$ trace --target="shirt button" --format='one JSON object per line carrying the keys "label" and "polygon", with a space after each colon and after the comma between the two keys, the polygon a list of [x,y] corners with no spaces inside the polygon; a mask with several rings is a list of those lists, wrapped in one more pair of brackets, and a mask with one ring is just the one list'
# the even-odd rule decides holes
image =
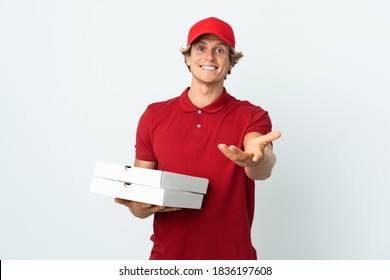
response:
{"label": "shirt button", "polygon": [[201,128],[201,124],[197,124],[197,128]]}
{"label": "shirt button", "polygon": [[199,115],[200,114],[203,112],[200,110],[197,111]]}

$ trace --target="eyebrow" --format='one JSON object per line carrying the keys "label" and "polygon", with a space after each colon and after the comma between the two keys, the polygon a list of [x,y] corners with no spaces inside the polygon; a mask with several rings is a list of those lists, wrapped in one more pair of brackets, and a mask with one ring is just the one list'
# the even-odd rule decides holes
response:
{"label": "eyebrow", "polygon": [[[205,42],[201,40],[197,41],[193,44],[195,45],[198,44],[202,44],[206,45],[206,42]],[[218,46],[224,46],[228,47],[228,45],[222,41],[221,42],[216,44]]]}

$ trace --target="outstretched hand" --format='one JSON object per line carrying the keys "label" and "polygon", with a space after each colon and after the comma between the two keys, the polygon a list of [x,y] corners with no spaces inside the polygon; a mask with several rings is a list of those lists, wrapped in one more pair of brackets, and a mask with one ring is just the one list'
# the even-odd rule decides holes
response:
{"label": "outstretched hand", "polygon": [[261,164],[264,160],[265,149],[272,149],[270,143],[275,140],[281,137],[281,133],[278,131],[274,131],[265,135],[261,135],[256,133],[251,133],[247,135],[244,141],[244,151],[234,145],[230,145],[229,147],[225,144],[219,144],[218,147],[223,154],[228,158],[233,161],[238,165],[243,167],[247,167],[254,166]]}

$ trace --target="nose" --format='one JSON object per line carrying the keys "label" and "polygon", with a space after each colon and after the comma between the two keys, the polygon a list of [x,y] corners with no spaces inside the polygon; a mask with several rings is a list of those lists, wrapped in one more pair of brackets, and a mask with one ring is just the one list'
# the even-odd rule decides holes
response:
{"label": "nose", "polygon": [[210,50],[206,50],[204,54],[205,55],[204,57],[206,60],[210,60],[211,61],[215,59],[213,50],[211,48]]}

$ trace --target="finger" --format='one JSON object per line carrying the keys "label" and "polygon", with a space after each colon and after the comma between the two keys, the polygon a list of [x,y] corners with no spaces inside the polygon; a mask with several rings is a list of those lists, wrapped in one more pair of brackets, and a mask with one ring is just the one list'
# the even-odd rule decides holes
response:
{"label": "finger", "polygon": [[224,153],[228,148],[225,144],[218,144],[218,148]]}
{"label": "finger", "polygon": [[259,147],[262,153],[263,151],[264,153],[265,148],[272,142],[276,140],[281,137],[281,133],[278,131],[274,131],[264,135],[260,136],[255,139],[253,145],[252,143],[252,147],[255,146]]}
{"label": "finger", "polygon": [[152,214],[159,212],[167,212],[181,210],[181,208],[171,207],[162,206],[147,204],[143,203],[139,203],[139,204],[143,204],[143,207],[140,208],[140,210],[145,211]]}
{"label": "finger", "polygon": [[218,147],[221,151],[228,159],[233,161],[234,162],[238,165],[243,167],[249,165],[247,164],[251,164],[254,154],[244,152],[233,145],[229,147],[228,147],[224,144],[219,144]]}
{"label": "finger", "polygon": [[232,145],[228,147],[224,144],[219,144],[218,147],[225,156],[234,161],[247,161],[247,160],[252,158],[253,156],[253,154],[246,153],[244,152],[240,149],[233,145]]}
{"label": "finger", "polygon": [[122,200],[124,199],[116,198],[114,200],[115,203],[122,204]]}
{"label": "finger", "polygon": [[225,148],[227,149],[223,149],[222,151],[225,156],[229,159],[234,161],[238,160],[238,155],[236,155],[234,151],[233,152],[231,148]]}
{"label": "finger", "polygon": [[157,212],[168,212],[182,210],[181,208],[173,207],[165,207],[160,210]]}
{"label": "finger", "polygon": [[130,204],[132,201],[127,200],[119,198],[115,198],[114,201],[115,203],[120,204],[126,206],[128,205],[126,204]]}
{"label": "finger", "polygon": [[277,131],[272,131],[267,134],[260,137],[263,142],[271,142],[280,138],[281,136],[281,132]]}
{"label": "finger", "polygon": [[152,207],[153,205],[151,204],[140,202],[123,199],[119,198],[115,198],[114,201],[119,204],[123,205],[130,208],[132,207],[136,207],[142,209],[144,209]]}
{"label": "finger", "polygon": [[154,205],[152,206],[147,208],[147,210],[149,213],[153,213],[153,214],[157,212],[162,212],[167,208],[163,206],[158,206]]}
{"label": "finger", "polygon": [[[164,208],[164,207],[147,204],[141,204],[137,205],[134,204],[134,207],[128,207],[129,211],[136,217],[141,218],[146,218],[154,214]],[[141,206],[141,207],[138,206],[142,205]]]}
{"label": "finger", "polygon": [[231,151],[229,149],[225,144],[219,144],[218,147],[220,150],[227,158],[232,159],[233,159],[234,153]]}
{"label": "finger", "polygon": [[233,154],[231,155],[235,156],[236,160],[244,160],[248,158],[248,157],[251,158],[251,155],[243,152],[242,150],[233,145],[232,145],[227,149]]}
{"label": "finger", "polygon": [[234,146],[230,146],[229,149],[232,152],[233,156],[233,160],[240,162],[242,164],[252,161],[252,159],[254,156],[254,154],[253,153],[249,153],[245,152],[238,148]]}

